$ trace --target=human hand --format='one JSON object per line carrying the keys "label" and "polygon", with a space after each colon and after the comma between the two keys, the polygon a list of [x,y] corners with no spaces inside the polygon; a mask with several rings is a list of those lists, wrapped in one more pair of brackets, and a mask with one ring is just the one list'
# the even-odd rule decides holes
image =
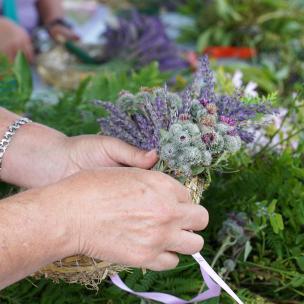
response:
{"label": "human hand", "polygon": [[202,206],[191,204],[191,198],[188,190],[174,179],[160,172],[131,168],[106,168],[101,170],[87,171],[82,171],[48,188],[54,203],[60,202],[60,210],[66,210],[63,214],[57,216],[62,218],[66,226],[63,230],[68,232],[71,245],[67,255],[81,254],[110,262],[122,264],[130,266],[147,268],[153,270],[163,270],[173,268],[179,263],[176,253],[187,254],[192,254],[201,250],[203,246],[203,238],[197,234],[189,231],[198,231],[204,229],[208,222],[208,213]]}
{"label": "human hand", "polygon": [[34,60],[34,53],[33,48],[30,37],[26,31],[21,27],[12,22],[6,18],[0,17],[0,52],[8,56],[9,60],[13,61],[18,51],[22,51],[30,62]]}
{"label": "human hand", "polygon": [[65,173],[63,173],[63,177],[68,176],[78,171],[88,169],[94,169],[104,167],[108,167],[127,166],[145,169],[149,169],[157,162],[157,154],[155,150],[147,152],[126,143],[119,139],[107,136],[95,135],[84,135],[74,137],[66,138],[64,146],[65,148],[64,154],[68,156],[68,165]]}
{"label": "human hand", "polygon": [[[155,151],[150,152],[142,151],[117,139],[109,137],[97,135],[88,135],[73,137],[67,137],[63,134],[55,130],[36,123],[30,123],[22,127],[15,135],[10,145],[3,158],[1,177],[3,181],[27,188],[44,186],[58,181],[81,170],[88,169],[95,169],[104,167],[123,166],[130,166],[148,169],[152,167],[157,161],[157,156]],[[0,109],[0,132],[4,133],[6,128],[10,123],[18,118],[18,116],[3,109]]]}
{"label": "human hand", "polygon": [[69,40],[75,41],[79,40],[79,36],[71,29],[65,26],[61,25],[57,24],[59,25],[54,25],[49,28],[49,32],[52,37],[56,40],[62,41],[61,40],[63,39],[64,41]]}

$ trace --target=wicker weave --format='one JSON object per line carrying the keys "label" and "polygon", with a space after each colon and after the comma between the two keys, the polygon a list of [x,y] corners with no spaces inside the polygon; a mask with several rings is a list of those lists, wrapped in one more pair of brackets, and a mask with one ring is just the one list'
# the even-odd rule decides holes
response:
{"label": "wicker weave", "polygon": [[[62,260],[53,263],[43,268],[33,275],[36,277],[43,277],[48,278],[56,282],[62,280],[69,283],[76,283],[84,285],[90,289],[98,290],[98,285],[108,276],[124,270],[129,270],[125,266],[113,264],[104,261],[100,261],[89,257],[79,255],[77,256],[68,257]],[[190,189],[192,199],[194,203],[199,204],[204,188],[202,180],[198,177],[186,181],[185,186]]]}

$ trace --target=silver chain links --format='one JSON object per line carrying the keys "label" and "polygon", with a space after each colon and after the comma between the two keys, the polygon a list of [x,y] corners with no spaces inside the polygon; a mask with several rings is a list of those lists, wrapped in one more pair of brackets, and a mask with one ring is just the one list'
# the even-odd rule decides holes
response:
{"label": "silver chain links", "polygon": [[23,117],[24,118],[20,118],[10,125],[5,133],[3,138],[0,142],[0,171],[2,168],[2,163],[3,157],[13,137],[16,132],[21,126],[31,122],[31,120],[27,118]]}

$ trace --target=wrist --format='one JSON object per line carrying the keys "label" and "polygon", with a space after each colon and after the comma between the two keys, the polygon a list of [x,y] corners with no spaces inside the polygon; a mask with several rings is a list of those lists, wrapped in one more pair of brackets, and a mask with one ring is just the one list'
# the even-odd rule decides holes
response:
{"label": "wrist", "polygon": [[[45,234],[46,234],[54,252],[51,253],[48,262],[49,263],[62,259],[75,254],[77,246],[77,241],[75,237],[74,217],[71,206],[71,196],[68,188],[65,187],[65,182],[64,180],[57,183],[44,187],[40,188],[41,208],[41,212],[44,214],[47,225],[45,225]],[[42,227],[43,223],[41,223]]]}
{"label": "wrist", "polygon": [[[59,180],[64,175],[65,167],[67,163],[67,157],[65,151],[65,135],[57,131],[35,123],[28,123],[20,128],[14,135],[3,157],[2,162],[1,179],[5,182],[28,188],[45,185]],[[13,114],[9,118],[2,120],[0,116],[1,126],[1,136],[3,136],[4,124],[6,124],[6,129],[18,116]]]}
{"label": "wrist", "polygon": [[82,231],[86,225],[88,219],[88,215],[85,209],[90,190],[90,186],[94,188],[90,181],[91,174],[87,171],[82,171],[52,185],[48,186],[44,194],[46,199],[52,201],[55,210],[54,214],[58,214],[56,218],[58,222],[59,230],[64,231],[63,238],[62,240],[65,245],[60,257],[57,257],[57,259],[63,258],[79,254],[82,254],[81,248],[82,240]]}
{"label": "wrist", "polygon": [[48,187],[32,189],[18,194],[5,199],[1,202],[0,225],[0,238],[1,244],[5,244],[1,249],[0,262],[1,268],[0,285],[0,289],[27,276],[32,274],[46,265],[68,256],[71,251],[71,247],[64,207],[66,205],[61,205],[56,189],[53,185],[52,187]]}

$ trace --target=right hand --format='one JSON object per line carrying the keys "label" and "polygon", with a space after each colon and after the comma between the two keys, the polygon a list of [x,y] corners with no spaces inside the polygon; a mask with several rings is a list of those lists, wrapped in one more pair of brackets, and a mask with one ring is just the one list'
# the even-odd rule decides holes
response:
{"label": "right hand", "polygon": [[176,267],[178,263],[177,253],[186,254],[192,254],[201,250],[203,246],[203,238],[199,235],[190,231],[204,230],[208,223],[208,214],[205,208],[191,203],[190,192],[176,180],[160,172],[131,168],[105,168],[100,170],[90,171],[83,171],[65,179],[55,185],[56,189],[55,200],[61,202],[61,209],[66,211],[60,216],[66,224],[69,237],[72,242],[68,255],[81,254],[110,262],[136,267],[141,267],[159,271]]}
{"label": "right hand", "polygon": [[0,53],[3,53],[8,56],[9,60],[13,61],[18,51],[22,51],[30,62],[32,62],[34,57],[34,53],[33,48],[30,37],[26,31],[21,27],[12,22],[4,17],[0,17]]}

